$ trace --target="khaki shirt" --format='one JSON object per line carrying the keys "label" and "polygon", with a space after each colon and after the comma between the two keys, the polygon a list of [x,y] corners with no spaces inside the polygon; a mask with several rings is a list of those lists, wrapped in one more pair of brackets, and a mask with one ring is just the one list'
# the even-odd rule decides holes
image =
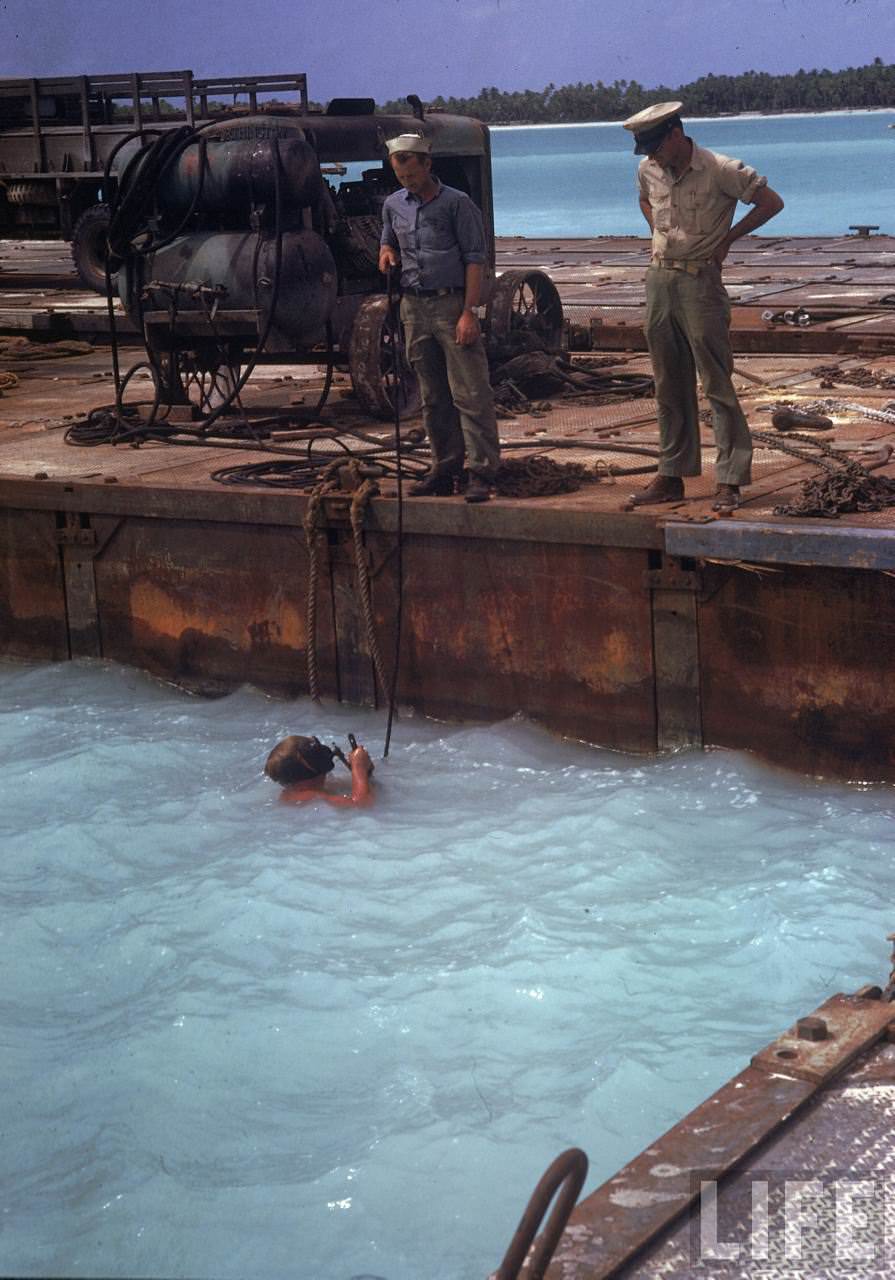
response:
{"label": "khaki shirt", "polygon": [[637,175],[641,197],[650,203],[653,221],[652,252],[654,258],[678,260],[708,260],[730,229],[737,200],[751,204],[756,191],[767,184],[767,179],[740,161],[700,147],[694,143],[689,168],[676,179],[654,159],[646,156],[640,163]]}

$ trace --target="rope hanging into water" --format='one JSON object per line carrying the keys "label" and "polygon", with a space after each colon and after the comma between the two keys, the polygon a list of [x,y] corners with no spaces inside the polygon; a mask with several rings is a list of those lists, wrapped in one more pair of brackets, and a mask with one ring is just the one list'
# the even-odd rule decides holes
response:
{"label": "rope hanging into water", "polygon": [[[354,552],[357,590],[363,616],[368,650],[380,688],[386,697],[391,686],[387,676],[378,640],[372,601],[372,588],[364,537],[364,522],[371,499],[379,494],[379,487],[375,480],[363,474],[363,467],[356,458],[346,463],[340,461],[330,466],[310,495],[303,523],[309,560],[306,623],[307,669],[309,694],[315,702],[321,698],[317,645],[317,605],[319,592],[321,535],[327,526],[322,517],[327,496],[351,497],[349,514]],[[354,486],[346,491],[342,481]]]}
{"label": "rope hanging into water", "polygon": [[372,595],[369,570],[363,536],[364,519],[371,498],[379,494],[379,486],[373,481],[368,479],[363,481],[353,495],[350,508],[350,521],[352,530],[358,591],[361,605],[368,648],[375,672],[384,696],[388,696],[390,684],[387,678],[377,638],[372,605]]}
{"label": "rope hanging into water", "polygon": [[404,538],[403,517],[403,452],[400,428],[401,408],[405,390],[404,367],[404,349],[400,318],[396,269],[390,265],[387,274],[388,320],[391,333],[391,349],[393,356],[391,389],[394,412],[394,443],[396,470],[397,527],[396,532],[396,566],[397,588],[394,647],[391,679],[388,692],[388,712],[383,754],[384,759],[388,758],[396,706],[402,637],[404,582],[403,555]]}
{"label": "rope hanging into water", "polygon": [[319,518],[326,492],[338,491],[340,487],[337,479],[331,475],[320,481],[310,496],[303,522],[309,561],[306,620],[306,654],[309,694],[313,701],[320,701],[319,673],[316,642],[317,630],[317,610],[319,567],[318,551],[320,535],[324,527]]}

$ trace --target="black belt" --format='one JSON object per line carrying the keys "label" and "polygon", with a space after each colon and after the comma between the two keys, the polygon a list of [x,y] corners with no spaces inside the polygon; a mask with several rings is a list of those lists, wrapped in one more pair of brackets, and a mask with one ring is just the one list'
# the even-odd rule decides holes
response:
{"label": "black belt", "polygon": [[415,287],[404,287],[402,291],[404,295],[408,295],[414,297],[438,297],[464,293],[465,291],[463,287],[452,287],[433,289],[426,289]]}

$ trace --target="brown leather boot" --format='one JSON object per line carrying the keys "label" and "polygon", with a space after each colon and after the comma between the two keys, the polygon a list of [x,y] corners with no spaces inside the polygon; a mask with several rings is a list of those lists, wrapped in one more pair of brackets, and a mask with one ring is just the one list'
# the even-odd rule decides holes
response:
{"label": "brown leather boot", "polygon": [[719,484],[716,489],[712,510],[723,514],[731,512],[740,506],[740,486],[729,484]]}
{"label": "brown leather boot", "polygon": [[428,496],[451,496],[454,491],[454,473],[446,473],[431,470],[425,474],[421,480],[409,486],[409,495],[413,497]]}
{"label": "brown leather boot", "polygon": [[486,476],[475,472],[470,472],[464,496],[466,503],[480,503],[488,501],[490,497],[490,485]]}
{"label": "brown leather boot", "polygon": [[645,489],[631,496],[628,503],[629,507],[635,507],[683,500],[684,495],[684,485],[681,477],[657,475]]}

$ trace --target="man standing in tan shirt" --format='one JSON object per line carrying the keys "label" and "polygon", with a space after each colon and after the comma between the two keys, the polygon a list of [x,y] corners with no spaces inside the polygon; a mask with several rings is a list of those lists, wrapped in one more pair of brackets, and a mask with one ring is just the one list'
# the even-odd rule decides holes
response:
{"label": "man standing in tan shirt", "polygon": [[[741,487],[751,482],[752,441],[731,380],[732,360],[729,334],[730,302],[721,280],[721,266],[734,241],[758,228],[783,209],[783,200],[756,171],[739,161],[705,149],[684,134],[678,101],[649,106],[623,123],[635,135],[635,153],[645,156],[638,169],[639,204],[652,232],[652,262],[647,271],[645,332],[654,370],[661,445],[658,474],[649,486],[630,499],[633,506],[675,501],[684,497],[683,477],[701,474],[701,454],[696,382],[697,371],[711,408],[717,450],[715,510],[728,513],[739,505]],[[755,207],[732,226],[737,200]]]}

